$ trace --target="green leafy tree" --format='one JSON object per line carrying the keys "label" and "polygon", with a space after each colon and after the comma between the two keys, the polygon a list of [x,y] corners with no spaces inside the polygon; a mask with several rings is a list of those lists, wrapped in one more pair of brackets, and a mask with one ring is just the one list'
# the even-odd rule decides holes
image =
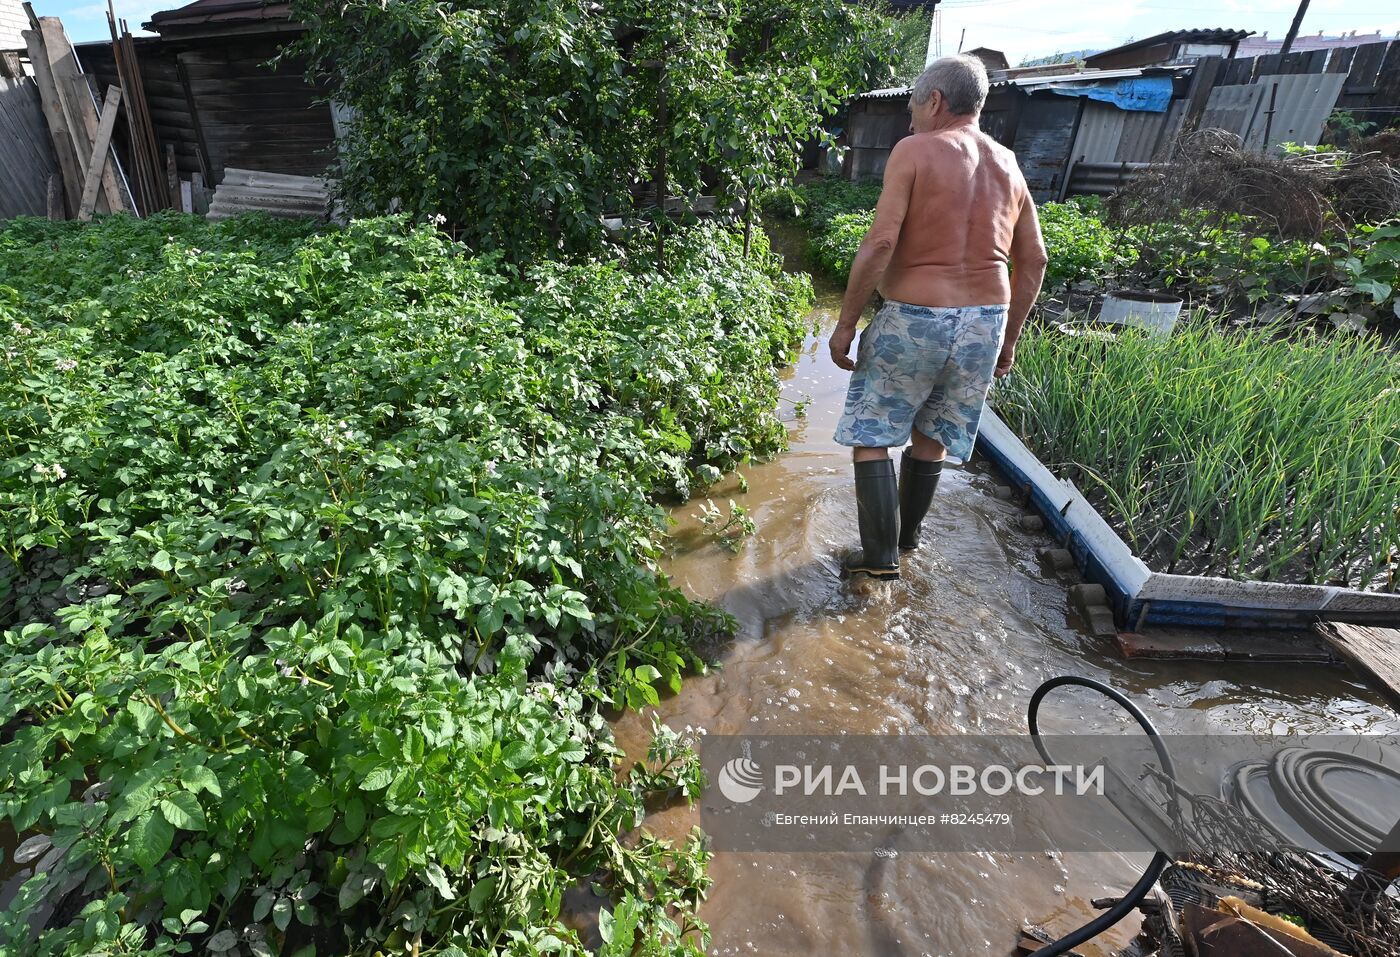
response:
{"label": "green leafy tree", "polygon": [[604,214],[655,210],[660,193],[691,199],[713,190],[726,209],[794,176],[801,142],[817,134],[823,119],[851,92],[888,79],[897,54],[895,20],[872,8],[833,0],[403,0],[296,1],[293,10],[309,29],[296,47],[355,116],[340,152],[339,189],[352,214],[398,208],[419,219],[443,216],[474,249],[500,249],[516,261],[591,249],[600,239]]}

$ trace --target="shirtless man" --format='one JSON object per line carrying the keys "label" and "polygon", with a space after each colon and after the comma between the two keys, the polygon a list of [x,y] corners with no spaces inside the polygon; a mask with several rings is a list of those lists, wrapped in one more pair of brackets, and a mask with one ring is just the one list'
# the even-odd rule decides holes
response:
{"label": "shirtless man", "polygon": [[[889,157],[875,219],[855,258],[830,349],[835,364],[853,372],[835,441],[852,447],[862,549],[845,560],[845,569],[881,579],[899,578],[899,552],[917,547],[920,524],[928,510],[946,457],[964,462],[971,453],[985,397],[993,377],[1005,376],[1013,366],[1017,339],[1041,286],[1047,261],[1035,207],[1013,154],[980,131],[977,120],[989,88],[984,66],[972,56],[936,60],[915,82],[910,102],[912,135],[897,143]],[[855,362],[848,357],[858,320],[877,287],[886,302],[861,335]],[[913,441],[903,452],[898,482],[887,449]]]}

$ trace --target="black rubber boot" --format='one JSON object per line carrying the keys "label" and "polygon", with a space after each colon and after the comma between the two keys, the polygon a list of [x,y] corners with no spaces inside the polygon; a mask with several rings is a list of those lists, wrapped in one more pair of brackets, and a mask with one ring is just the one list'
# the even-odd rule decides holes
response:
{"label": "black rubber boot", "polygon": [[854,463],[856,493],[862,550],[846,558],[842,564],[848,573],[860,572],[879,580],[899,579],[897,540],[898,518],[898,489],[893,462],[886,459]]}
{"label": "black rubber boot", "polygon": [[921,522],[927,513],[936,490],[943,467],[943,461],[929,461],[917,459],[907,449],[902,453],[899,483],[899,508],[900,520],[899,549],[912,550],[918,547]]}

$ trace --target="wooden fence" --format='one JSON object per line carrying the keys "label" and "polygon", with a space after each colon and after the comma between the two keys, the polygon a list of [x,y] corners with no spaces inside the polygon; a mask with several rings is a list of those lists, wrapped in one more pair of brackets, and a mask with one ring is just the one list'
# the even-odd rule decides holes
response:
{"label": "wooden fence", "polygon": [[48,212],[48,183],[57,166],[35,84],[32,79],[0,76],[0,219],[24,215],[45,216]]}

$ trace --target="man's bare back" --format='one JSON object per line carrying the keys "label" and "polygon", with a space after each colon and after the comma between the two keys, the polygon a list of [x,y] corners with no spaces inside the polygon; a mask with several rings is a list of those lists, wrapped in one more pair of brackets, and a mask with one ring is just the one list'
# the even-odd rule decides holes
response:
{"label": "man's bare back", "polygon": [[854,259],[839,321],[830,343],[834,363],[850,371],[856,366],[848,354],[860,315],[877,288],[887,300],[942,307],[1009,304],[1007,330],[995,374],[1004,376],[1012,367],[1016,342],[1041,286],[1046,258],[1035,206],[1013,154],[979,130],[976,114],[949,113],[937,93],[928,102],[911,102],[913,134],[895,144],[886,166],[884,184],[873,223]]}
{"label": "man's bare back", "polygon": [[1011,287],[1008,268],[1016,226],[1024,204],[1029,202],[1027,187],[1012,153],[974,127],[911,135],[900,144],[913,168],[913,182],[899,237],[878,290],[887,298],[919,305],[951,307],[1010,303]]}

